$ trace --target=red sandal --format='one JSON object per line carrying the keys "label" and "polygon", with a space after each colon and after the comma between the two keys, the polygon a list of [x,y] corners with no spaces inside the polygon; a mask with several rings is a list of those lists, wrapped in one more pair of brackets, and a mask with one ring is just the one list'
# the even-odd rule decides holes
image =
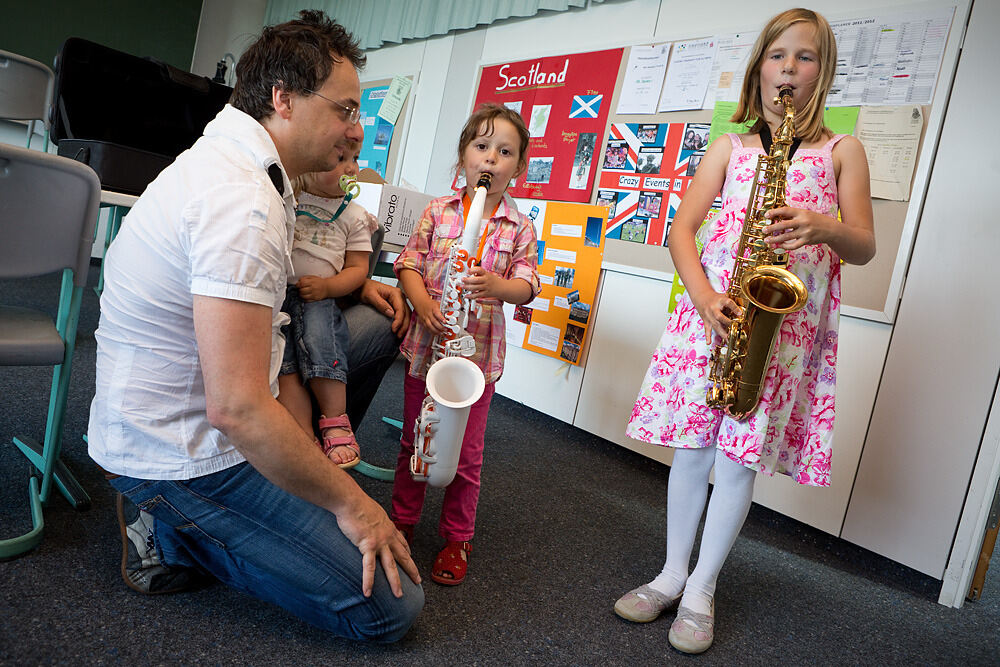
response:
{"label": "red sandal", "polygon": [[449,540],[437,556],[430,576],[433,581],[440,584],[452,586],[461,584],[466,576],[468,565],[468,556],[472,550],[472,544],[468,541],[453,541]]}
{"label": "red sandal", "polygon": [[[320,445],[325,454],[329,457],[337,447],[346,447],[354,451],[356,455],[351,461],[336,464],[343,469],[354,468],[360,461],[360,448],[355,438],[347,414],[332,418],[326,418],[322,414],[318,425],[323,438]],[[326,436],[326,431],[332,428],[338,428],[345,429],[349,434],[342,436]]]}

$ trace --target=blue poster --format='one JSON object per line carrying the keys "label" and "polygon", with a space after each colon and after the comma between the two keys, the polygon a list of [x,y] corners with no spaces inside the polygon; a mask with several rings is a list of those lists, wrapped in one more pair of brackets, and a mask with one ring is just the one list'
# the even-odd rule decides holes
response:
{"label": "blue poster", "polygon": [[360,168],[369,167],[376,171],[382,178],[386,178],[386,169],[389,150],[394,128],[393,124],[377,116],[378,112],[390,86],[386,85],[367,88],[362,91],[360,123],[364,132],[364,139],[361,152],[358,159]]}

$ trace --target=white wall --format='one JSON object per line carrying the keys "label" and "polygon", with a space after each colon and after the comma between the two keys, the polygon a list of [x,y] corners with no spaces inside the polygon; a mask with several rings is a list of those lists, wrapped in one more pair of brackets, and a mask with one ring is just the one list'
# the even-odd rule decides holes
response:
{"label": "white wall", "polygon": [[[986,347],[996,327],[977,327],[978,319],[968,319],[917,347],[915,338],[933,336],[934,313],[925,313],[911,321],[901,319],[898,327],[845,317],[842,321],[834,482],[830,490],[801,489],[783,479],[759,481],[755,500],[834,534],[841,534],[846,515],[850,518],[844,536],[940,578],[941,547],[932,554],[921,543],[921,512],[929,511],[928,502],[914,503],[922,486],[938,482],[928,471],[930,451],[948,446],[949,419],[957,415],[970,426],[961,436],[963,451],[977,451],[991,391],[980,381],[972,391],[976,406],[971,411],[963,396],[963,407],[944,401],[940,410],[928,394],[948,393],[919,371],[925,354],[935,354],[936,345],[952,349],[973,328]],[[767,17],[792,5],[786,0],[683,2],[676,0],[610,0],[582,11],[552,13],[371,51],[363,80],[401,74],[418,75],[400,178],[430,193],[448,192],[458,133],[471,105],[478,65],[555,54],[687,38],[758,28]],[[663,312],[648,307],[665,300],[668,278],[615,272],[605,274],[592,335],[592,350],[585,368],[568,368],[558,360],[511,348],[499,392],[553,416],[666,462],[665,452],[626,440],[621,431],[662,324]],[[921,2],[846,0],[816,0],[809,5],[833,20],[858,15],[963,4],[966,0]],[[965,456],[948,481],[949,510],[944,524],[955,527],[973,457]],[[878,391],[879,405],[918,388],[919,403],[900,400],[882,418],[888,425],[867,433]],[[970,111],[995,107],[997,92],[981,82],[994,79],[987,70],[979,75],[978,94],[963,106]],[[969,170],[969,156],[946,154],[935,162],[934,175],[963,174]],[[964,349],[946,377],[959,386],[968,376],[971,351]],[[890,348],[904,374],[897,373],[892,389],[878,385]],[[645,294],[647,315],[641,327],[622,325],[635,310],[635,294]],[[920,292],[908,286],[900,312],[921,313]],[[982,66],[999,59],[998,47],[981,36]],[[992,313],[1000,312],[993,290],[975,293]],[[952,234],[939,242],[952,244],[958,254],[948,260],[961,267],[963,252]],[[936,265],[927,280],[940,282],[954,267]],[[998,17],[979,7],[983,22],[995,31]],[[954,228],[955,215],[940,212],[941,230]],[[984,189],[997,182],[995,169],[984,170]],[[889,473],[901,483],[879,492]],[[948,191],[963,184],[957,175],[941,187]],[[980,200],[972,193],[962,201],[974,208]],[[922,462],[911,479],[914,463],[899,465],[912,457]],[[911,421],[913,425],[899,430],[892,424]],[[904,524],[902,535],[889,524]],[[969,295],[968,284],[954,289]],[[926,246],[937,244],[934,231]],[[987,366],[996,374],[992,355]],[[984,229],[985,239],[998,238]]]}
{"label": "white wall", "polygon": [[[216,64],[229,52],[237,61],[245,49],[260,33],[265,15],[267,0],[203,0],[202,9],[194,52],[192,58],[191,73],[213,77],[216,71]],[[233,76],[231,62],[228,76]]]}

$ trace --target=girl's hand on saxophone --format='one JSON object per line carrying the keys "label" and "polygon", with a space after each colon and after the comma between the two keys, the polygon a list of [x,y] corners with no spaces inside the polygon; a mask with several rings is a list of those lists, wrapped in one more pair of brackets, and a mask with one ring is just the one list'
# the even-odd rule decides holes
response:
{"label": "girl's hand on saxophone", "polygon": [[833,226],[840,224],[835,219],[810,211],[789,207],[779,207],[767,211],[763,216],[773,222],[762,230],[768,235],[766,241],[772,246],[788,251],[794,250],[804,246],[825,243],[830,239]]}
{"label": "girl's hand on saxophone", "polygon": [[422,275],[413,269],[402,268],[398,273],[399,282],[406,296],[413,306],[414,313],[421,323],[436,334],[443,334],[445,330],[445,321],[440,309],[440,304],[431,297],[424,284]]}
{"label": "girl's hand on saxophone", "polygon": [[411,299],[415,313],[423,325],[438,335],[445,333],[445,320],[440,308],[440,304],[433,300],[429,295],[424,299]]}
{"label": "girl's hand on saxophone", "polygon": [[700,295],[696,298],[692,293],[692,302],[705,324],[706,340],[710,348],[714,343],[714,337],[713,332],[718,334],[724,340],[729,337],[729,330],[733,317],[738,317],[742,315],[742,311],[736,303],[725,293],[721,293],[710,290],[704,296]]}

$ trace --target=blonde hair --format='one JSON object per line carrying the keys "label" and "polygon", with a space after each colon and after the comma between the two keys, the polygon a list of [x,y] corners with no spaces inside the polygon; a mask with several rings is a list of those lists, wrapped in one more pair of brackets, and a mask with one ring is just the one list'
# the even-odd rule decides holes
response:
{"label": "blonde hair", "polygon": [[[294,195],[297,199],[302,191],[310,192],[310,188],[313,184],[315,175],[323,172],[309,172],[298,176],[291,180]],[[361,146],[361,142],[350,140],[345,149],[345,155],[359,150]]]}
{"label": "blonde hair", "polygon": [[760,132],[765,124],[761,100],[760,77],[761,65],[768,47],[786,30],[795,23],[805,22],[814,26],[819,70],[819,75],[811,97],[805,106],[796,116],[796,135],[807,141],[817,141],[823,137],[825,128],[823,118],[826,98],[834,76],[837,50],[835,38],[829,24],[822,15],[804,8],[794,8],[781,13],[771,18],[758,37],[752,49],[737,108],[730,120],[739,123],[753,123],[750,129],[751,134]]}

